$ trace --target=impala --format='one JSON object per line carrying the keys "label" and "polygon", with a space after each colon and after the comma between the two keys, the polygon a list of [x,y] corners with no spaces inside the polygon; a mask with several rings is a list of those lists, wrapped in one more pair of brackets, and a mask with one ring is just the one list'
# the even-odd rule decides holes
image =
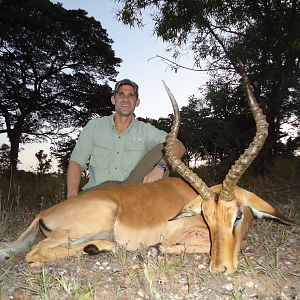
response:
{"label": "impala", "polygon": [[245,151],[230,169],[222,184],[209,187],[194,173],[175,156],[174,146],[179,128],[179,110],[174,97],[166,85],[165,87],[173,105],[174,113],[174,122],[167,141],[166,151],[171,165],[184,179],[174,178],[162,179],[153,183],[121,185],[93,189],[82,193],[75,197],[66,200],[39,213],[18,239],[10,243],[4,242],[0,244],[0,258],[9,259],[11,253],[26,251],[32,246],[39,230],[43,232],[46,238],[33,246],[26,256],[26,261],[34,266],[45,262],[85,253],[94,254],[104,251],[116,251],[118,244],[129,250],[134,250],[141,246],[158,246],[161,252],[177,254],[184,253],[210,253],[211,257],[209,268],[211,272],[223,272],[227,274],[236,272],[238,264],[238,255],[241,246],[241,242],[248,232],[254,217],[267,217],[276,219],[286,224],[291,222],[284,217],[272,206],[256,195],[237,186],[237,182],[259,152],[262,147],[267,136],[268,125],[265,117],[256,100],[247,76],[241,67],[241,72],[249,105],[256,123],[257,132],[253,140]]}

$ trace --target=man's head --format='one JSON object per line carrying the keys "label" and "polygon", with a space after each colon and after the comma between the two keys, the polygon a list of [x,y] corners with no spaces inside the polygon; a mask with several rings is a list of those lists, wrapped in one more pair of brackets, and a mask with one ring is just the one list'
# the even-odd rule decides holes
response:
{"label": "man's head", "polygon": [[136,94],[136,95],[138,99],[138,85],[134,82],[129,79],[125,79],[118,81],[115,85],[114,92],[113,90],[113,95],[117,95],[116,94],[121,86],[126,85],[130,85],[133,89]]}
{"label": "man's head", "polygon": [[135,108],[139,105],[140,101],[138,97],[138,85],[132,81],[128,79],[124,79],[122,80],[117,82],[115,86],[111,100],[112,104],[115,105],[115,112],[119,115],[124,116],[128,116],[133,115]]}

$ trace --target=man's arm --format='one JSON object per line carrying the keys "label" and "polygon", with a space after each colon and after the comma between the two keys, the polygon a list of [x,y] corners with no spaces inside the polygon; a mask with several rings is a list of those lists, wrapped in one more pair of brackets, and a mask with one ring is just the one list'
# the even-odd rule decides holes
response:
{"label": "man's arm", "polygon": [[68,168],[67,177],[67,198],[74,197],[72,196],[77,196],[79,192],[79,190],[81,179],[82,169],[81,167],[76,161],[70,160]]}
{"label": "man's arm", "polygon": [[[175,153],[177,158],[181,159],[184,155],[186,153],[186,149],[182,142],[178,140],[175,145]],[[165,154],[162,159],[169,167],[170,165],[166,156]]]}
{"label": "man's arm", "polygon": [[[160,168],[156,165],[145,177],[144,176],[143,183],[147,183],[155,181],[160,179],[163,178],[164,172],[164,170]],[[181,159],[186,152],[186,148],[185,147],[182,143],[181,141],[177,141],[175,145],[176,156],[180,159]],[[165,154],[160,161],[163,161],[168,167],[169,165],[169,163]]]}

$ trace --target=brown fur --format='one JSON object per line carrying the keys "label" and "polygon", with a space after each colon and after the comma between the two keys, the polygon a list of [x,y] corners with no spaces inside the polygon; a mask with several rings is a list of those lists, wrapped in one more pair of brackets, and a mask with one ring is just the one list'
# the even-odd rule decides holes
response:
{"label": "brown fur", "polygon": [[[25,250],[34,239],[39,227],[44,231],[46,238],[34,246],[26,256],[26,261],[30,263],[41,263],[69,256],[80,255],[87,249],[95,246],[99,251],[115,251],[117,244],[123,246],[128,250],[134,250],[141,246],[151,246],[161,243],[160,251],[177,254],[184,252],[197,253],[208,253],[212,247],[211,271],[233,273],[237,267],[237,257],[240,247],[241,241],[246,235],[251,225],[253,217],[248,207],[255,206],[255,210],[263,209],[265,213],[277,216],[275,209],[257,196],[243,189],[236,187],[236,200],[229,202],[211,200],[203,202],[200,196],[184,181],[178,178],[167,178],[152,183],[142,184],[120,185],[94,189],[80,194],[79,196],[68,199],[39,213],[25,232],[14,242],[0,245],[0,258],[7,258],[9,251],[19,252]],[[233,229],[229,229],[238,208],[242,209],[244,213],[243,221]],[[221,188],[221,184],[210,188],[217,194]],[[202,209],[204,218],[201,213]]]}

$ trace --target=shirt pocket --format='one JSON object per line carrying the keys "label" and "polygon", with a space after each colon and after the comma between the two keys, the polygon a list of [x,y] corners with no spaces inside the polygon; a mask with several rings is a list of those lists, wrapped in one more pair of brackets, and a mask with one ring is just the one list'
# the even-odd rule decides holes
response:
{"label": "shirt pocket", "polygon": [[146,148],[143,142],[138,142],[140,143],[132,143],[125,145],[124,150],[125,151],[124,156],[123,165],[123,169],[128,172],[131,172],[147,152]]}
{"label": "shirt pocket", "polygon": [[111,158],[110,157],[111,150],[108,148],[102,145],[94,145],[94,146],[90,160],[90,164],[97,169],[109,169],[110,161]]}

